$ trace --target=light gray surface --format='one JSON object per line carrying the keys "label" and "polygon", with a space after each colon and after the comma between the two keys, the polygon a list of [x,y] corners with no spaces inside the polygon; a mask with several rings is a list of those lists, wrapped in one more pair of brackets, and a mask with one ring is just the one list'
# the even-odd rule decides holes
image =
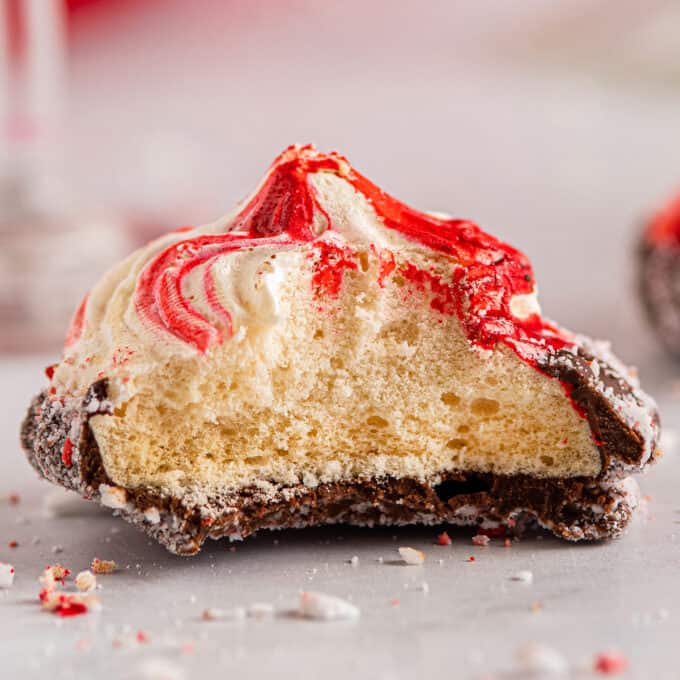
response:
{"label": "light gray surface", "polygon": [[[0,561],[11,561],[17,572],[14,587],[0,594],[0,652],[4,678],[146,678],[239,677],[412,678],[444,673],[449,678],[524,677],[513,660],[516,649],[530,640],[550,645],[564,654],[575,669],[589,668],[593,655],[614,645],[630,658],[629,678],[678,678],[675,650],[680,629],[680,589],[676,586],[680,564],[680,502],[676,499],[680,470],[672,448],[660,465],[642,480],[643,492],[653,497],[623,539],[603,545],[572,545],[549,538],[528,538],[506,549],[498,539],[485,548],[471,546],[470,533],[452,530],[452,547],[433,546],[436,531],[431,528],[369,531],[339,528],[261,535],[239,544],[232,553],[227,542],[211,543],[195,558],[173,557],[125,523],[87,505],[73,517],[44,518],[43,499],[52,487],[38,480],[19,455],[17,428],[28,398],[42,384],[41,369],[48,358],[0,360],[0,380],[3,388],[0,442],[4,455],[0,497],[15,491],[22,497],[19,506],[0,503]],[[37,578],[46,564],[60,561],[74,572],[86,568],[93,557],[116,560],[123,568],[118,574],[100,577],[103,611],[63,621],[39,609]],[[290,617],[300,589],[314,589],[351,599],[362,609],[359,622],[315,623]],[[274,604],[278,615],[267,621],[201,622],[203,608],[245,606],[261,602]],[[680,404],[673,396],[673,367],[657,357],[655,378],[648,385],[662,398],[665,421],[673,422]],[[428,557],[423,568],[390,564],[401,544],[423,549]],[[508,577],[523,568],[534,572],[533,585],[511,581]],[[133,639],[138,629],[147,632],[151,642],[141,645]],[[353,555],[360,557],[358,567],[347,563]],[[19,548],[6,547],[11,539],[19,540]],[[63,554],[52,554],[55,545],[63,546]],[[537,601],[543,605],[542,611],[531,611]],[[181,652],[187,644],[193,645],[193,653]],[[430,593],[420,590],[425,581]]]}

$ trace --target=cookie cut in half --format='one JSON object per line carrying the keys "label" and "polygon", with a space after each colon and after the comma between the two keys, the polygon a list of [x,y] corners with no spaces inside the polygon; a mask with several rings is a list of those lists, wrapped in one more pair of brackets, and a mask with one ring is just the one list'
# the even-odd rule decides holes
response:
{"label": "cookie cut in half", "polygon": [[21,435],[28,458],[44,477],[111,507],[176,553],[195,554],[206,538],[242,538],[258,530],[340,523],[361,525],[458,524],[493,533],[539,525],[566,539],[600,539],[621,533],[636,504],[636,484],[629,478],[657,456],[658,418],[654,403],[638,386],[636,378],[601,344],[570,333],[541,318],[532,268],[524,255],[464,220],[416,211],[391,197],[352,168],[342,155],[319,153],[311,146],[291,146],[278,157],[253,195],[227,217],[205,227],[181,229],[149,244],[112,269],[92,290],[75,313],[61,362],[48,370],[49,387],[32,402]]}

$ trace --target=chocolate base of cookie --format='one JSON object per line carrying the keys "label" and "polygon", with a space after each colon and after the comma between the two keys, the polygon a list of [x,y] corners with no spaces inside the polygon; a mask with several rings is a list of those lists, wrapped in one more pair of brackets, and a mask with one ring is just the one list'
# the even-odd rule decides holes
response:
{"label": "chocolate base of cookie", "polygon": [[662,345],[677,358],[680,358],[680,248],[672,245],[651,243],[643,235],[637,251],[638,286],[639,294],[645,314]]}
{"label": "chocolate base of cookie", "polygon": [[[34,400],[22,427],[22,442],[30,462],[43,477],[110,507],[178,555],[197,554],[206,538],[243,538],[263,529],[299,528],[339,523],[362,526],[422,524],[429,525],[449,524],[471,526],[487,530],[504,528],[515,535],[530,526],[541,526],[559,537],[571,540],[595,540],[619,536],[630,520],[637,501],[636,486],[630,479],[536,478],[522,475],[510,476],[471,472],[447,472],[431,480],[389,477],[325,483],[312,488],[301,484],[286,487],[267,485],[222,495],[204,496],[197,491],[176,499],[149,488],[124,489],[115,485],[105,472],[97,444],[86,421],[97,409],[71,411],[43,393]],[[94,384],[88,403],[105,410],[105,385]],[[63,461],[64,441],[79,432],[71,460]]]}

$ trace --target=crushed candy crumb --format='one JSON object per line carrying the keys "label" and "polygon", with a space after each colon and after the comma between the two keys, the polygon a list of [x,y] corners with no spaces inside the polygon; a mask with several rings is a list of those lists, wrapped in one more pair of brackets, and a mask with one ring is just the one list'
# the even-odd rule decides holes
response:
{"label": "crushed candy crumb", "polygon": [[350,558],[349,563],[352,567],[357,567],[359,564],[359,557],[356,555],[355,555]]}
{"label": "crushed candy crumb", "polygon": [[599,674],[613,676],[625,672],[628,667],[628,660],[624,655],[617,651],[612,650],[598,654],[593,661],[593,670]]}
{"label": "crushed candy crumb", "polygon": [[447,546],[451,545],[452,541],[450,537],[446,531],[445,531],[437,535],[436,545],[443,546]]}
{"label": "crushed candy crumb", "polygon": [[477,546],[488,546],[490,539],[488,535],[482,534],[478,534],[472,537],[472,543]]}
{"label": "crushed candy crumb", "polygon": [[91,565],[91,571],[95,574],[110,574],[114,572],[119,568],[115,561],[111,560],[102,560],[98,558],[93,558]]}
{"label": "crushed candy crumb", "polygon": [[510,576],[510,580],[517,581],[525,583],[533,583],[533,573],[528,570],[522,570],[515,573]]}
{"label": "crushed candy crumb", "polygon": [[86,592],[94,590],[96,586],[96,576],[89,570],[85,570],[78,573],[75,579],[75,584],[79,591]]}
{"label": "crushed candy crumb", "polygon": [[299,610],[301,616],[311,619],[328,621],[333,620],[357,620],[360,616],[360,610],[353,604],[345,600],[338,597],[317,592],[308,591],[300,593]]}
{"label": "crushed candy crumb", "polygon": [[15,572],[15,568],[10,564],[0,562],[0,588],[8,588],[12,586],[14,581]]}
{"label": "crushed candy crumb", "polygon": [[424,552],[410,547],[399,547],[398,551],[403,561],[408,565],[416,566],[424,563],[426,557]]}

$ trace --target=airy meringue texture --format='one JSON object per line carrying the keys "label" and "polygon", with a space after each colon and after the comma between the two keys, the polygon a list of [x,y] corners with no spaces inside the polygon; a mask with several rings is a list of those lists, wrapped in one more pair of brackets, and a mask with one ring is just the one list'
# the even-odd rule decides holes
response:
{"label": "airy meringue texture", "polygon": [[55,367],[50,390],[64,401],[80,405],[90,385],[106,378],[110,412],[93,415],[89,420],[107,476],[115,484],[128,489],[146,488],[184,499],[227,494],[243,488],[279,490],[288,486],[388,476],[435,481],[445,472],[460,470],[553,477],[594,476],[602,469],[601,457],[589,424],[560,381],[537,369],[537,358],[549,351],[574,345],[574,337],[541,319],[532,271],[525,257],[467,222],[417,212],[393,200],[352,169],[341,155],[321,154],[310,147],[290,147],[275,162],[255,194],[233,213],[205,227],[183,229],[150,243],[110,271],[92,290],[75,315],[62,362]]}

